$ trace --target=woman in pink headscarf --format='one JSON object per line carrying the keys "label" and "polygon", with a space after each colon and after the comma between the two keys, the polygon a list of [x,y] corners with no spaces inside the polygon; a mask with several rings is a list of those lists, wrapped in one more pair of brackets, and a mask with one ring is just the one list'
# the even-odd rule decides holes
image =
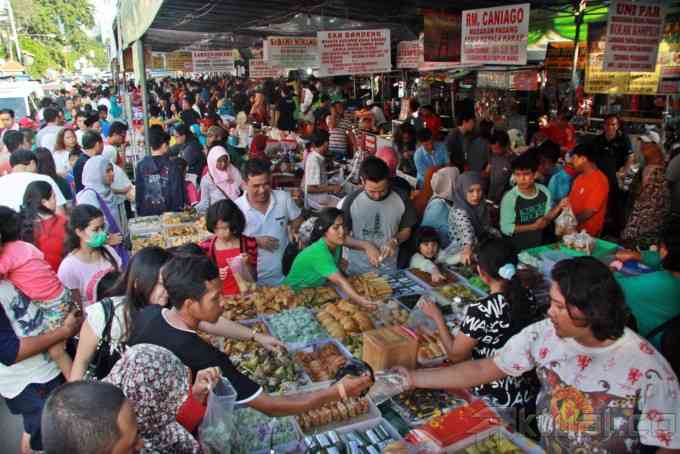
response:
{"label": "woman in pink headscarf", "polygon": [[207,157],[207,164],[208,172],[201,180],[200,188],[201,190],[201,199],[196,208],[198,212],[202,213],[206,211],[209,206],[220,200],[228,198],[235,201],[241,194],[241,189],[245,186],[239,171],[230,161],[229,155],[227,151],[224,147],[218,145],[211,148]]}

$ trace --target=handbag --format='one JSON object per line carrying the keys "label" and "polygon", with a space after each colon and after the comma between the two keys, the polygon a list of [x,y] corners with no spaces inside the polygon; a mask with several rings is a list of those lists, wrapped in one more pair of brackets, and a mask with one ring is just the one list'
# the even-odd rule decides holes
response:
{"label": "handbag", "polygon": [[91,376],[98,379],[102,379],[107,376],[115,364],[121,358],[121,353],[117,350],[111,350],[111,330],[114,313],[113,301],[109,298],[106,298],[101,301],[105,316],[105,326],[90,365],[89,371]]}

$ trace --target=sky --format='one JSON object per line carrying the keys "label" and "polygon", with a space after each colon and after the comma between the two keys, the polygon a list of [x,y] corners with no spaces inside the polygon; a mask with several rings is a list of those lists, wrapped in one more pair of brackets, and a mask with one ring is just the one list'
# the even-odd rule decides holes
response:
{"label": "sky", "polygon": [[89,0],[95,9],[95,22],[102,32],[104,42],[108,38],[112,40],[113,39],[112,26],[117,9],[117,0]]}

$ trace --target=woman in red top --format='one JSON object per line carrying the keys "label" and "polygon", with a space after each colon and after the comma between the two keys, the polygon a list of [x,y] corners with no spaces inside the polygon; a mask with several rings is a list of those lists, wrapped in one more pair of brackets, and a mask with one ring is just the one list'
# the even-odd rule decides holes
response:
{"label": "woman in red top", "polygon": [[65,217],[55,213],[56,207],[55,195],[50,184],[44,181],[34,181],[27,186],[21,210],[22,223],[21,230],[21,239],[35,245],[44,255],[46,260],[56,273],[63,258],[63,248],[67,222]]}
{"label": "woman in red top", "polygon": [[219,277],[223,282],[222,295],[237,295],[241,293],[241,285],[247,282],[254,282],[256,277],[255,271],[257,262],[257,247],[255,239],[242,235],[245,225],[245,217],[236,204],[229,199],[223,199],[210,206],[207,211],[206,218],[207,229],[216,235],[201,245],[208,255],[215,263],[219,270]]}

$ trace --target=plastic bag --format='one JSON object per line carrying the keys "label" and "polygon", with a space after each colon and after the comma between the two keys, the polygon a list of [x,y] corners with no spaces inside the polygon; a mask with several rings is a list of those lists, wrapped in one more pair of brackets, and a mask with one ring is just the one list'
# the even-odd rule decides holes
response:
{"label": "plastic bag", "polygon": [[374,377],[374,383],[368,392],[368,396],[377,406],[397,395],[407,390],[407,383],[404,377],[396,371],[390,370],[377,372]]}
{"label": "plastic bag", "polygon": [[427,315],[420,309],[424,302],[433,302],[433,299],[427,295],[421,296],[413,310],[411,310],[408,320],[406,324],[407,326],[417,332],[423,330],[429,333],[437,332],[437,326],[434,320]]}
{"label": "plastic bag", "polygon": [[204,452],[211,454],[230,454],[231,450],[231,441],[234,430],[234,420],[233,415],[236,398],[236,392],[233,387],[227,379],[222,377],[211,390],[208,397],[207,407],[205,415],[199,429],[199,438]]}
{"label": "plastic bag", "polygon": [[570,207],[565,207],[555,221],[555,234],[559,237],[569,234],[574,233],[578,225],[577,219]]}

